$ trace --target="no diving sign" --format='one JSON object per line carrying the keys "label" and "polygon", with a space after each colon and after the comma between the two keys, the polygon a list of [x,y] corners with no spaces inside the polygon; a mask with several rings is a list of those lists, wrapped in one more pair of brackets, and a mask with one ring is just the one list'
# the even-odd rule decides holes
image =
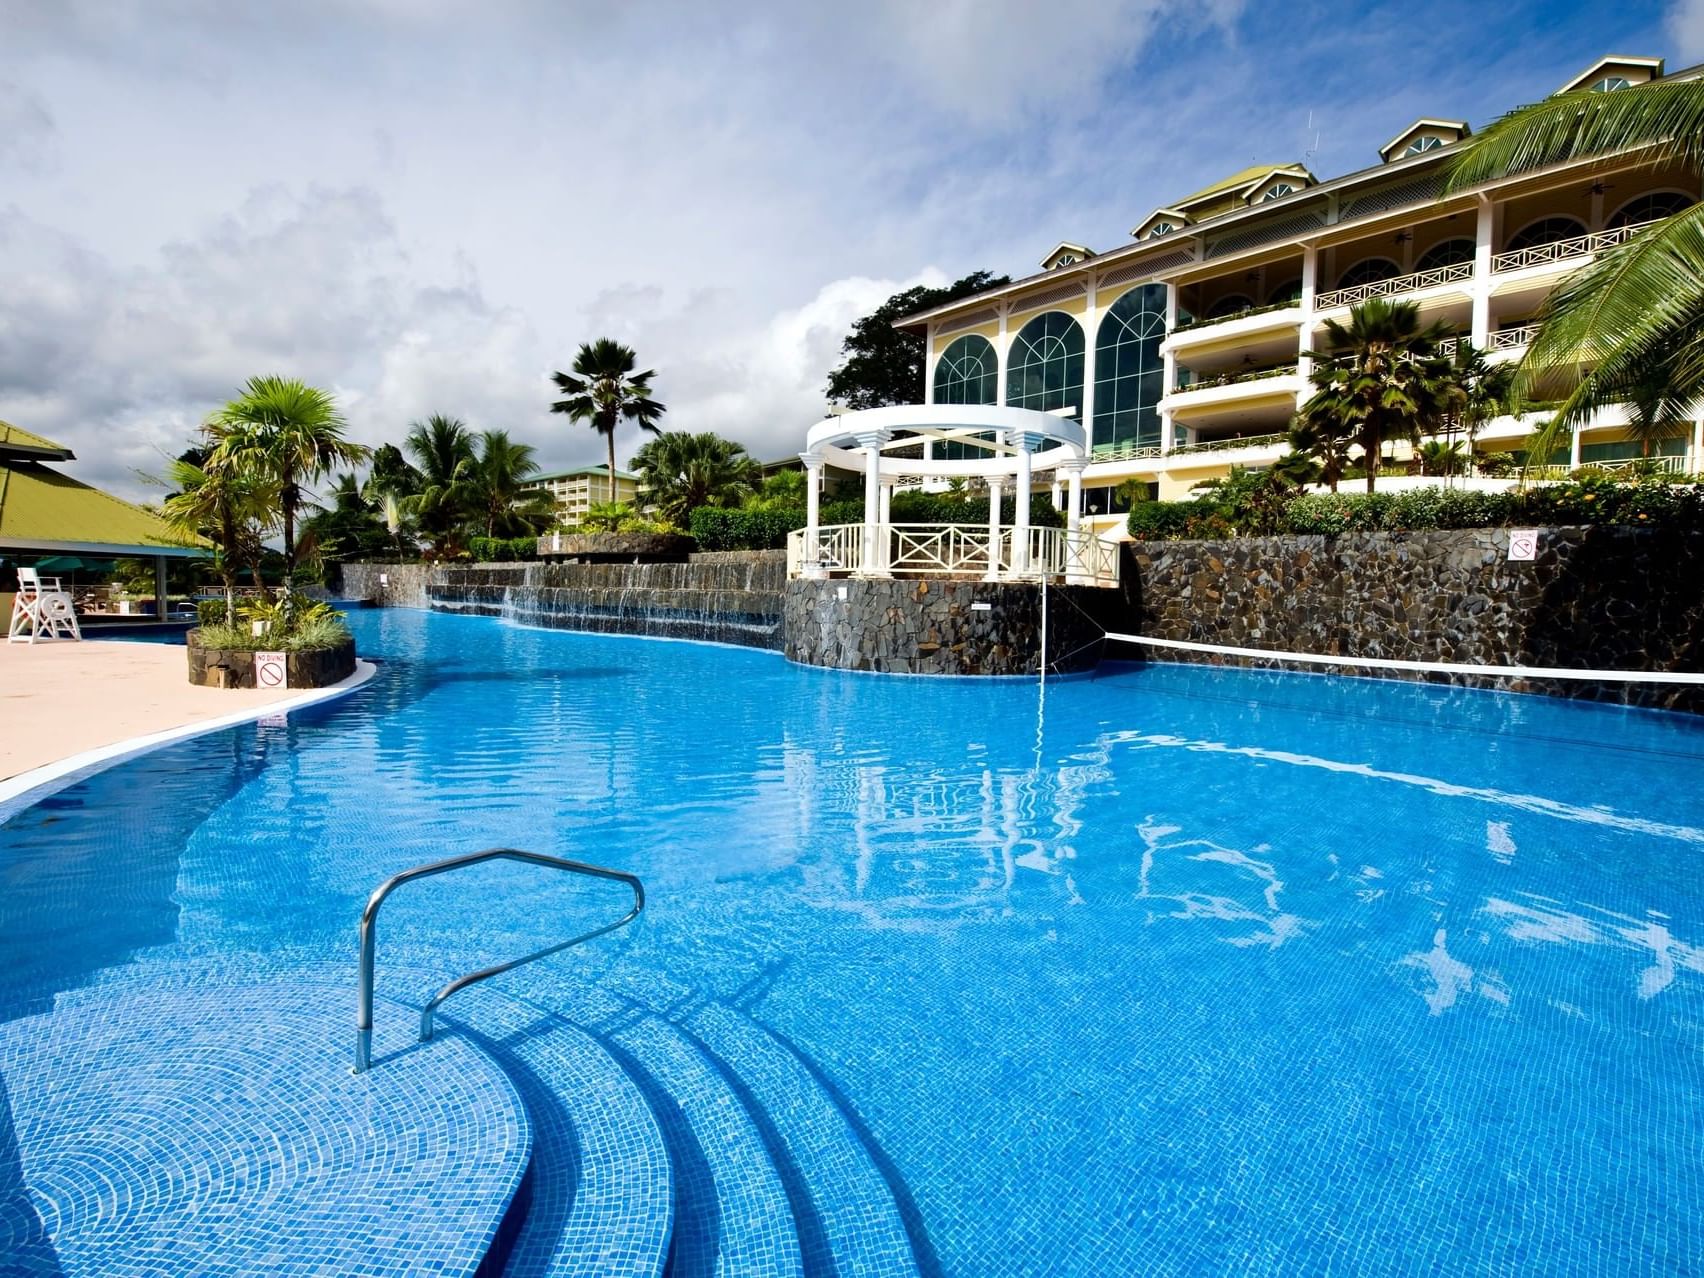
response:
{"label": "no diving sign", "polygon": [[1507,558],[1510,561],[1533,561],[1536,556],[1538,537],[1538,530],[1510,530]]}
{"label": "no diving sign", "polygon": [[263,689],[287,689],[287,654],[280,652],[256,652],[254,655],[256,687]]}

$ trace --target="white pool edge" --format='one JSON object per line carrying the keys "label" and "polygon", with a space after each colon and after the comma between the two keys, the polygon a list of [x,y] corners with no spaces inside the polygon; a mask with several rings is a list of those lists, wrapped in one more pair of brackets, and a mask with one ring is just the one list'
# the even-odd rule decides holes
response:
{"label": "white pool edge", "polygon": [[332,686],[303,691],[298,695],[209,719],[135,737],[77,753],[0,781],[0,823],[53,793],[123,761],[176,742],[350,695],[368,682],[376,672],[375,664],[357,659],[355,672]]}

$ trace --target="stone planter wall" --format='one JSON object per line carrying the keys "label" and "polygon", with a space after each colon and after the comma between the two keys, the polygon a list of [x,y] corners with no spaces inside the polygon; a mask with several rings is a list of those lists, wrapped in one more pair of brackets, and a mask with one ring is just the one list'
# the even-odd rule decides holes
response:
{"label": "stone planter wall", "polygon": [[[202,647],[199,642],[199,630],[190,630],[187,637],[188,681],[197,686],[248,688],[256,687],[253,652]],[[350,641],[336,648],[319,651],[290,652],[287,656],[287,680],[290,689],[327,688],[354,674],[356,664],[354,642]]]}
{"label": "stone planter wall", "polygon": [[[842,669],[894,673],[962,675],[1025,675],[1040,669],[1042,592],[1037,585],[910,579],[799,581],[787,582],[783,632],[787,658],[801,663]],[[1065,671],[1091,668],[1099,658],[1101,625],[1090,619],[1116,598],[1117,592],[1066,586],[1047,591],[1049,669]]]}
{"label": "stone planter wall", "polygon": [[538,539],[540,559],[564,559],[588,563],[607,562],[615,563],[686,562],[696,543],[691,537],[679,534],[641,533],[549,534]]}
{"label": "stone planter wall", "polygon": [[[342,598],[366,600],[380,606],[426,608],[428,604],[426,589],[431,566],[419,563],[390,564],[349,562],[342,564],[339,593]],[[380,576],[388,578],[387,582],[381,586]]]}
{"label": "stone planter wall", "polygon": [[[1704,671],[1704,534],[1608,526],[1541,530],[1534,562],[1508,561],[1508,530],[1463,530],[1136,543],[1127,549],[1126,576],[1134,595],[1131,631],[1159,637],[1225,645],[1435,662],[1666,671]],[[1683,686],[1512,680],[1350,668],[1344,672],[1437,681],[1704,711],[1704,689]],[[1146,658],[1318,670],[1319,666],[1148,649]]]}

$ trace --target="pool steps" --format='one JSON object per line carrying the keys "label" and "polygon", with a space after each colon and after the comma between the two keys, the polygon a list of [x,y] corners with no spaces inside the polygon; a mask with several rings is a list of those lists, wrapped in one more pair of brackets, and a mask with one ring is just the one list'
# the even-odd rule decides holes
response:
{"label": "pool steps", "polygon": [[[910,1278],[920,1272],[901,1206],[855,1123],[805,1061],[743,1011],[666,985],[619,992],[568,978],[550,962],[465,990],[442,1011],[437,1039],[411,1050],[408,1059],[474,1060],[499,1072],[523,1109],[528,1132],[526,1158],[509,1199],[493,1212],[476,1267],[469,1269],[436,1254],[445,1272],[523,1278],[587,1275],[687,1278],[748,1274],[792,1278]],[[170,1003],[182,992],[244,988],[256,979],[247,961],[166,961],[109,972],[97,986],[60,995],[44,1022],[75,1015],[79,1006],[115,997]],[[415,1028],[415,1009],[446,977],[433,954],[398,945],[381,954],[381,995],[375,1029],[383,1049],[366,1080],[387,1088],[387,1057]],[[352,1003],[349,971],[339,965],[291,964],[290,1000],[335,1013],[313,1046],[336,1055],[342,1086]],[[472,1145],[463,1153],[470,1165],[483,1155]],[[76,1268],[40,1269],[74,1278]],[[303,1255],[299,1271],[319,1272]]]}

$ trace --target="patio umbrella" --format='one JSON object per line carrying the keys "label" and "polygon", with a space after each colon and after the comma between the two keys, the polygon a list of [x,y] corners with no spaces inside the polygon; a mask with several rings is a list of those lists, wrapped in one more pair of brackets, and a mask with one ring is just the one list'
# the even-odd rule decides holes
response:
{"label": "patio umbrella", "polygon": [[99,570],[107,566],[101,561],[90,561],[77,556],[62,555],[41,559],[35,566],[38,571],[53,573],[71,573],[86,570]]}

